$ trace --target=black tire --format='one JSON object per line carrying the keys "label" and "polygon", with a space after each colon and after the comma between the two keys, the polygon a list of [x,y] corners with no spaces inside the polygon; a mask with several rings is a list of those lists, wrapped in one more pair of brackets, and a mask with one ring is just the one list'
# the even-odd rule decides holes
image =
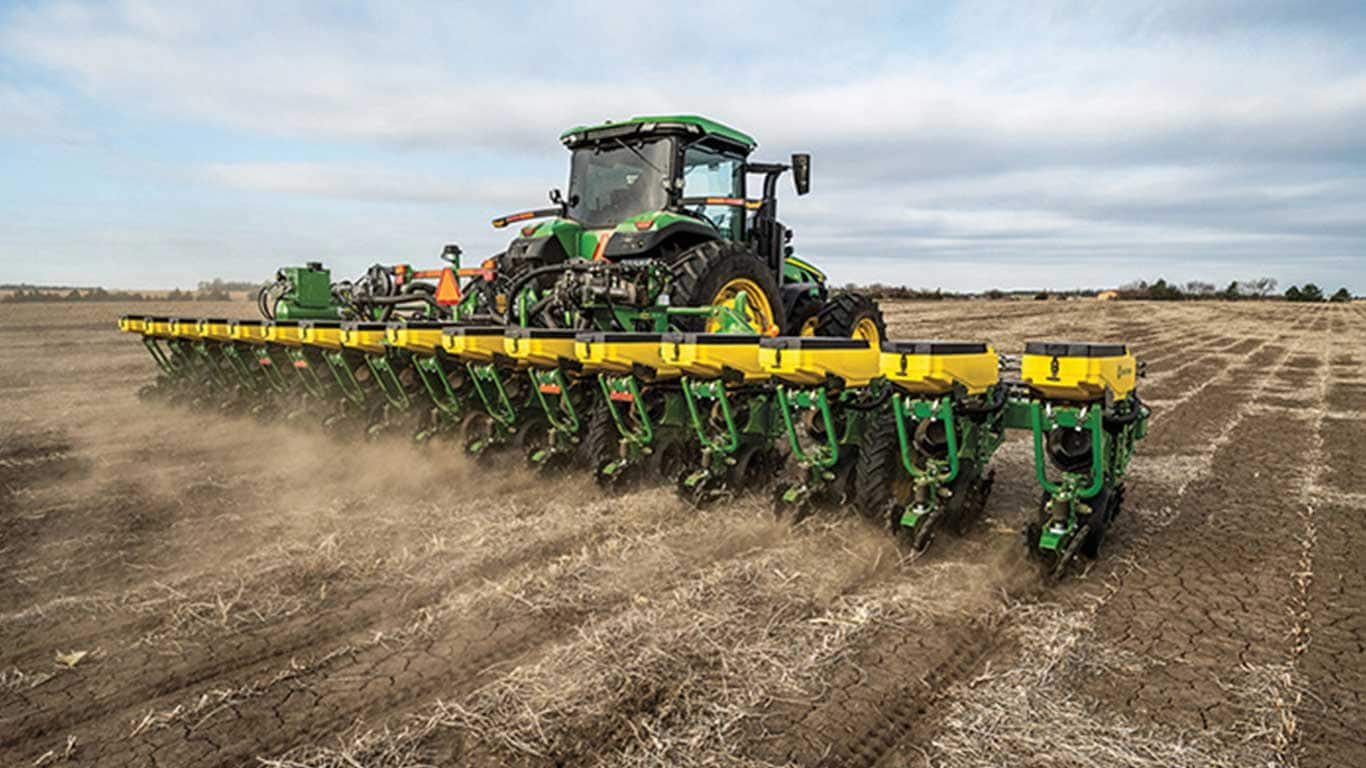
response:
{"label": "black tire", "polygon": [[[709,241],[694,246],[680,253],[672,265],[673,283],[670,294],[670,305],[677,307],[707,307],[723,286],[735,279],[748,279],[757,284],[764,293],[773,315],[773,320],[781,332],[786,330],[784,311],[775,275],[745,244],[732,241]],[[674,321],[679,330],[698,332],[705,330],[706,321],[705,317],[678,317]]]}
{"label": "black tire", "polygon": [[1090,529],[1080,551],[1090,559],[1094,560],[1099,558],[1107,530],[1118,513],[1123,498],[1123,487],[1105,488],[1088,503],[1092,510],[1088,518]]}
{"label": "black tire", "polygon": [[597,476],[601,469],[618,458],[619,434],[607,405],[595,398],[592,406],[586,430],[586,435],[580,447],[583,463]]}
{"label": "black tire", "polygon": [[791,335],[803,335],[803,328],[809,321],[813,323],[813,333],[805,335],[815,335],[814,328],[814,323],[824,305],[821,299],[804,293],[796,301],[787,319],[787,332]]}
{"label": "black tire", "polygon": [[853,336],[861,320],[871,319],[876,325],[879,342],[886,337],[885,321],[879,307],[873,300],[862,294],[854,292],[841,292],[831,297],[821,309],[817,317],[815,335],[822,336],[848,338]]}
{"label": "black tire", "polygon": [[893,491],[893,485],[897,480],[909,478],[902,464],[900,446],[895,421],[891,414],[880,414],[883,418],[876,418],[863,436],[855,466],[853,484],[853,499],[855,508],[866,518],[876,521],[885,521],[894,531],[898,524],[900,509]]}

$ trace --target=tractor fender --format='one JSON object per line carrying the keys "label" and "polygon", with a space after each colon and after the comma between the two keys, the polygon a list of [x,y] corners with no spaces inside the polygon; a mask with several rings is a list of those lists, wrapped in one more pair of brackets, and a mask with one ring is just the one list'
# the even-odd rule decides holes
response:
{"label": "tractor fender", "polygon": [[672,246],[671,250],[680,252],[703,242],[713,241],[721,239],[715,229],[701,221],[687,220],[678,220],[661,227],[642,232],[615,232],[604,248],[603,257],[612,260],[638,257],[657,252],[666,246]]}
{"label": "tractor fender", "polygon": [[519,274],[529,269],[556,264],[566,261],[568,256],[558,237],[519,237],[511,242],[506,250],[499,258],[499,270],[507,275]]}

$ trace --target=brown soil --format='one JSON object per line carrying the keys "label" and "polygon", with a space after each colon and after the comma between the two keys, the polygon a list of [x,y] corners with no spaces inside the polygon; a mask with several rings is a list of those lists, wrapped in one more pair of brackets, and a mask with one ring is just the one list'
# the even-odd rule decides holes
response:
{"label": "brown soil", "polygon": [[[1008,354],[1030,339],[1090,337],[1131,342],[1150,369],[1141,391],[1157,413],[1132,471],[1125,504],[1101,562],[1060,585],[1044,588],[1016,533],[1037,501],[1028,442],[1015,437],[1002,448],[986,518],[964,537],[942,537],[925,557],[908,562],[873,525],[831,512],[794,527],[773,521],[759,496],[699,513],[658,488],[605,497],[585,477],[535,478],[514,462],[473,467],[450,445],[342,442],[302,428],[143,403],[134,395],[153,367],[138,343],[111,330],[119,305],[15,305],[0,310],[0,629],[0,765],[331,766],[508,765],[1149,766],[1366,765],[1366,564],[1364,391],[1358,352],[1366,338],[1366,311],[1355,305],[936,302],[885,306],[893,336],[986,338]],[[196,313],[250,316],[248,304],[194,305]]]}

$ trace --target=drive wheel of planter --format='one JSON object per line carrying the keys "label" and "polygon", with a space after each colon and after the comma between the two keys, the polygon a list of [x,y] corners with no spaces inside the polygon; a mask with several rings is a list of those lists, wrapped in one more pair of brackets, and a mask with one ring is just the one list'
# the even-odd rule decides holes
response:
{"label": "drive wheel of planter", "polygon": [[592,406],[586,429],[586,434],[580,446],[582,461],[593,472],[596,479],[600,482],[606,480],[600,474],[601,470],[618,458],[619,448],[619,437],[617,429],[606,404],[595,399]]}
{"label": "drive wheel of planter", "polygon": [[[669,298],[671,307],[702,307],[732,303],[740,292],[746,295],[746,320],[754,333],[771,334],[785,330],[783,312],[775,277],[770,269],[743,243],[727,241],[710,241],[695,246],[680,253],[672,265],[673,283]],[[724,327],[717,317],[683,316],[674,318],[674,323],[680,330],[699,332],[718,332]]]}
{"label": "drive wheel of planter", "polygon": [[864,436],[855,466],[854,487],[854,506],[864,517],[877,522],[885,521],[894,531],[900,526],[901,513],[911,501],[914,487],[912,479],[903,466],[895,419],[880,418],[873,421]]}

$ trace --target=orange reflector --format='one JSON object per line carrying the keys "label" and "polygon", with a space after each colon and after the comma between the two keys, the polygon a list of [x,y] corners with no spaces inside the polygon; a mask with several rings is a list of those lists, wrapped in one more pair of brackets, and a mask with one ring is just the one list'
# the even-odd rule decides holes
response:
{"label": "orange reflector", "polygon": [[441,277],[436,289],[435,300],[437,304],[447,306],[459,303],[462,297],[454,269],[447,267],[441,271]]}
{"label": "orange reflector", "polygon": [[521,234],[525,237],[529,237],[533,235],[539,227],[538,223],[525,226],[521,230]]}
{"label": "orange reflector", "polygon": [[302,359],[293,361],[293,364],[296,369],[305,369],[309,367],[307,361]]}
{"label": "orange reflector", "polygon": [[544,383],[539,385],[539,389],[542,393],[553,394],[561,394],[561,389],[558,384],[550,383]]}
{"label": "orange reflector", "polygon": [[609,398],[615,401],[631,402],[635,401],[633,395],[628,391],[612,391]]}
{"label": "orange reflector", "polygon": [[609,231],[601,234],[596,244],[592,261],[605,260],[604,252],[608,241],[613,233]]}
{"label": "orange reflector", "polygon": [[650,229],[654,224],[654,219],[647,219],[645,220],[637,220],[635,223],[635,228],[640,231],[644,231]]}
{"label": "orange reflector", "polygon": [[273,364],[271,358],[267,357],[263,357],[258,360],[259,364],[268,366]]}

